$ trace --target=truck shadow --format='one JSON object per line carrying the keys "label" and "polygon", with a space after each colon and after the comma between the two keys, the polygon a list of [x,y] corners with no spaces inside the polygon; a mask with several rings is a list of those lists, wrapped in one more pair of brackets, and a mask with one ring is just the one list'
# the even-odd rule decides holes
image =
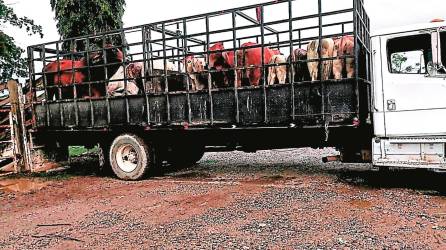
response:
{"label": "truck shadow", "polygon": [[351,185],[372,188],[385,188],[383,189],[399,188],[410,189],[420,191],[424,193],[433,195],[437,194],[442,195],[446,195],[446,173],[439,173],[423,169],[411,170],[395,170],[383,171],[363,170],[365,171],[349,170],[344,169],[337,171],[335,173],[341,182]]}

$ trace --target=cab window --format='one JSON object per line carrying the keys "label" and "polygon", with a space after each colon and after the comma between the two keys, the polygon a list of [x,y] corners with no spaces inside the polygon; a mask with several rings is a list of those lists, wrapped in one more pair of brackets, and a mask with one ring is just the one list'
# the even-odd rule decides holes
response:
{"label": "cab window", "polygon": [[428,34],[422,34],[420,35],[409,36],[396,38],[389,40],[387,45],[389,68],[389,72],[395,74],[426,74],[426,64],[432,56],[431,41],[431,36]]}

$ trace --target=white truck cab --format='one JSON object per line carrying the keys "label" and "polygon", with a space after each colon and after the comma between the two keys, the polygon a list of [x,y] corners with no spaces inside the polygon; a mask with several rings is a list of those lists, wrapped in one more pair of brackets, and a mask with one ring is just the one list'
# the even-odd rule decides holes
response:
{"label": "white truck cab", "polygon": [[446,22],[438,20],[435,22],[404,27],[382,31],[372,36],[373,60],[373,105],[374,111],[373,122],[374,126],[373,153],[373,165],[380,167],[424,168],[435,169],[446,169],[446,71],[444,65],[446,65]]}

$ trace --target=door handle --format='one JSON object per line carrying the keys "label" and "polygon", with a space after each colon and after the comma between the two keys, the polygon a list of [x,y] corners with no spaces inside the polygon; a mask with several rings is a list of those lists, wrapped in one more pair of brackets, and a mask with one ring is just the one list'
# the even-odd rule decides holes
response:
{"label": "door handle", "polygon": [[395,99],[391,99],[387,100],[387,110],[390,111],[395,111],[396,109],[396,103]]}

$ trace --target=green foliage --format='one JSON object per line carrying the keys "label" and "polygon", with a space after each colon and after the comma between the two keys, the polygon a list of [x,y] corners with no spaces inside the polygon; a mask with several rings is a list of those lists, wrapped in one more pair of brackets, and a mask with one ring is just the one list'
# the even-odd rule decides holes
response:
{"label": "green foliage", "polygon": [[391,63],[392,61],[392,71],[395,73],[402,73],[402,65],[409,59],[403,54],[405,53],[394,53],[396,54],[392,54]]}
{"label": "green foliage", "polygon": [[[100,33],[106,31],[122,28],[123,24],[122,19],[124,12],[125,0],[50,0],[51,7],[55,13],[55,19],[57,22],[57,26],[59,33],[64,39],[86,35]],[[77,41],[76,44],[64,43],[63,48],[67,50],[71,50],[74,49],[78,51],[84,50],[86,45],[85,41]],[[116,45],[120,45],[122,42],[119,36],[112,39]],[[99,45],[103,42],[98,39],[89,42]]]}
{"label": "green foliage", "polygon": [[[0,29],[0,82],[5,82],[13,77],[27,77],[27,60],[21,57],[24,51],[24,50],[16,45],[14,39],[6,34]],[[42,28],[41,26],[35,24],[34,21],[26,17],[20,17],[15,14],[12,8],[8,7],[3,0],[0,0],[0,24],[7,24],[25,30],[28,35],[32,35],[37,34],[43,37]]]}
{"label": "green foliage", "polygon": [[99,152],[99,148],[95,147],[92,149],[88,149],[82,146],[70,146],[69,149],[69,156],[72,157],[78,157],[83,155],[84,154],[95,154]]}

